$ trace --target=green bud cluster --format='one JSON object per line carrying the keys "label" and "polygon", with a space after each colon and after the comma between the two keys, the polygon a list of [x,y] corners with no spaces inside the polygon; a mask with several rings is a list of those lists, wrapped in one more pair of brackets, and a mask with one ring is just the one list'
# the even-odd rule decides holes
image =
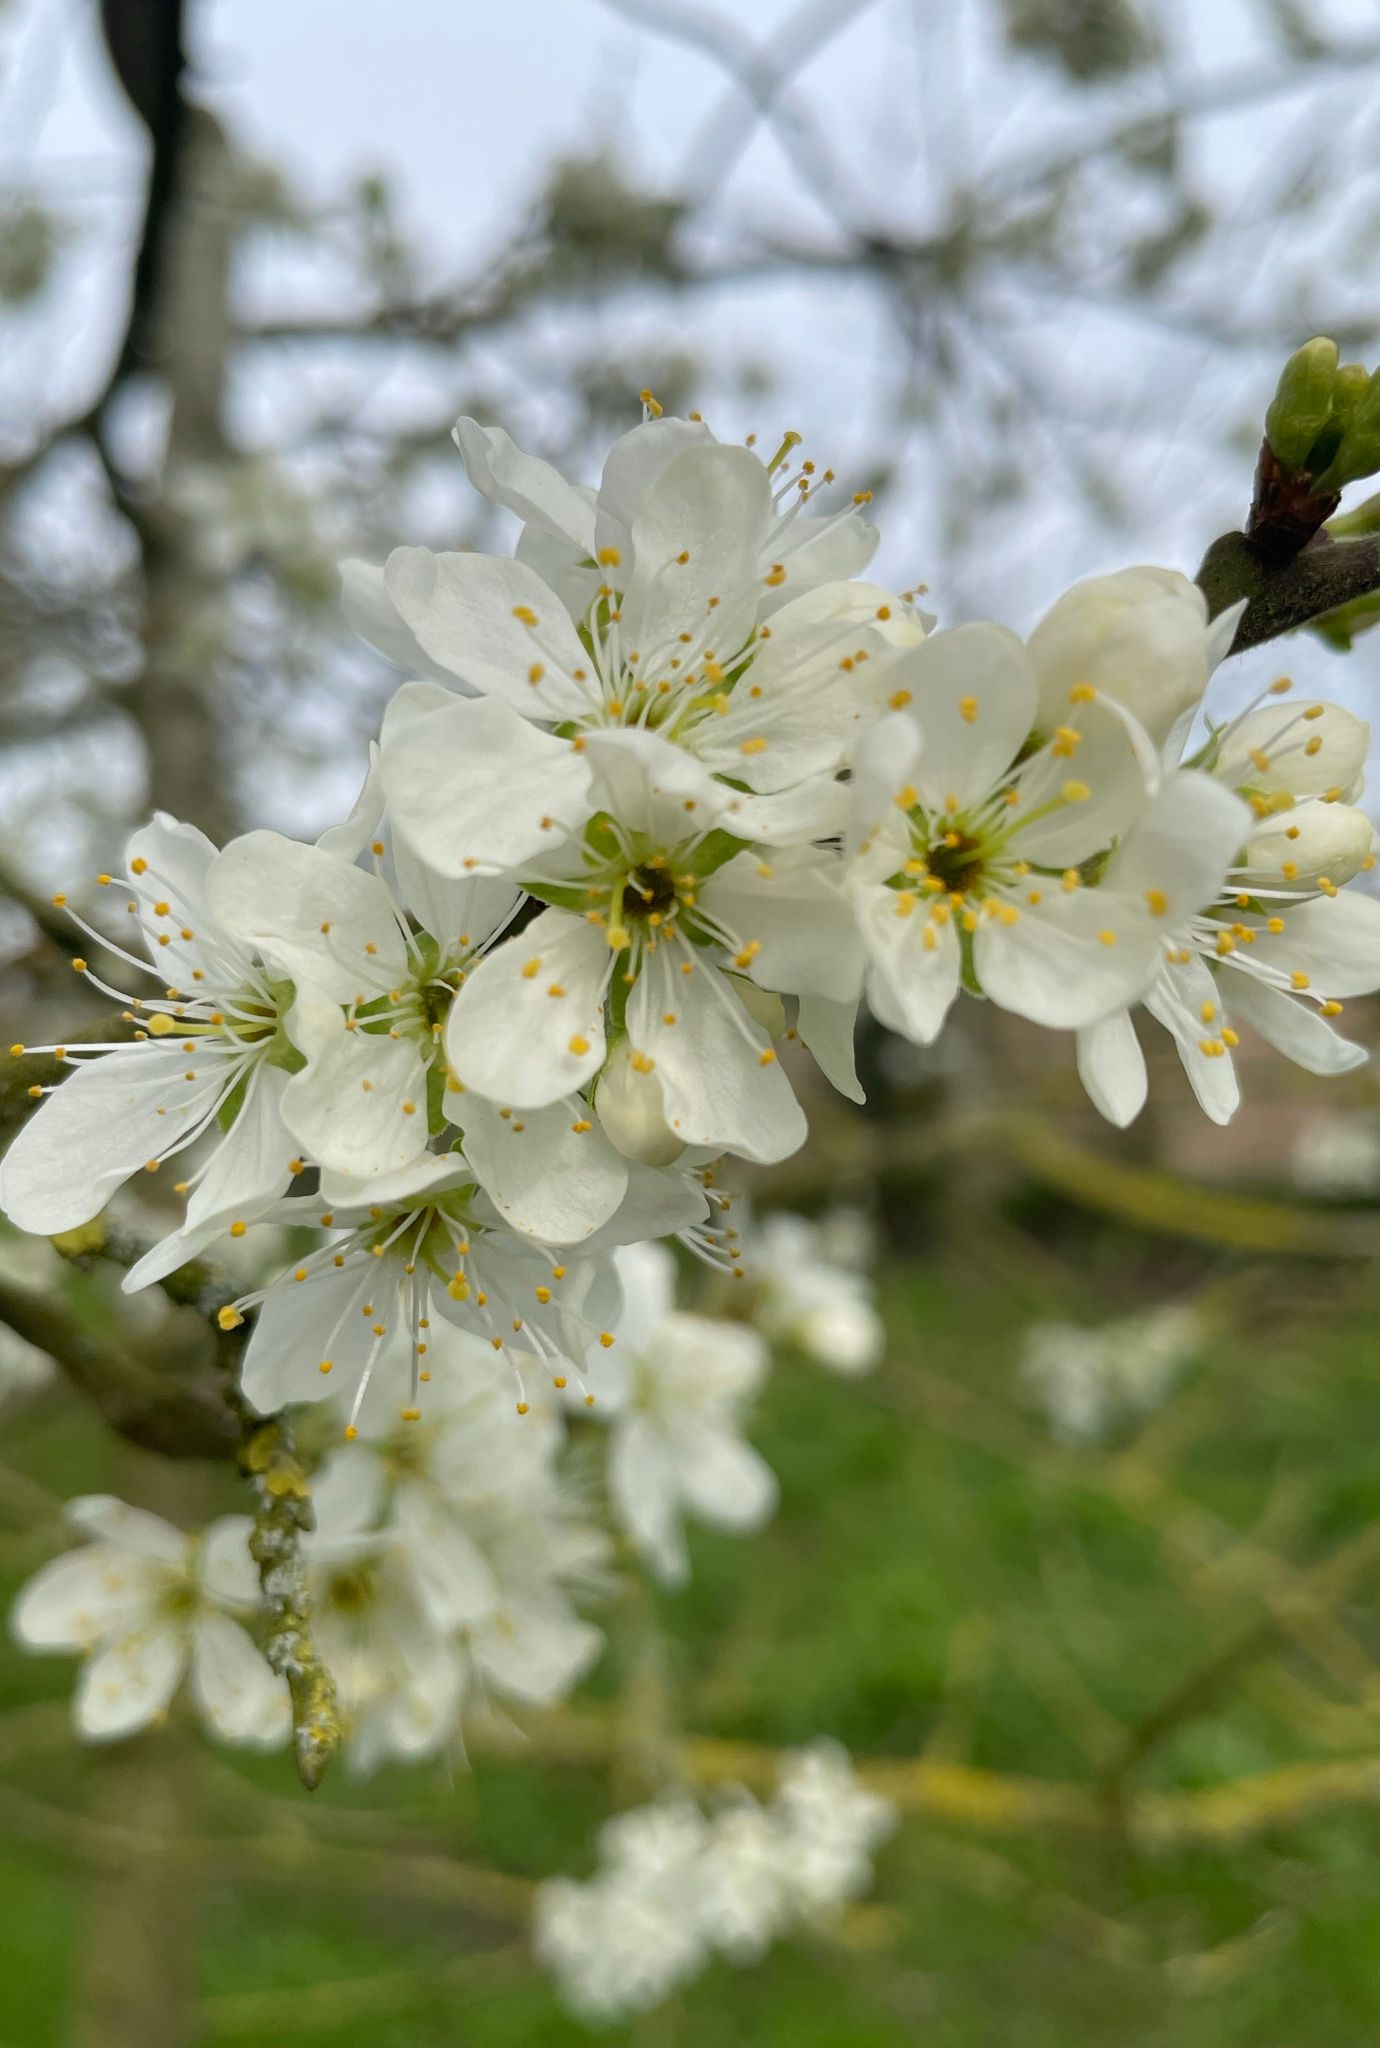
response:
{"label": "green bud cluster", "polygon": [[1266,417],[1266,440],[1279,466],[1287,474],[1306,475],[1317,493],[1336,492],[1352,481],[1380,472],[1380,370],[1370,374],[1361,363],[1339,363],[1337,343],[1321,335],[1306,343],[1287,360]]}

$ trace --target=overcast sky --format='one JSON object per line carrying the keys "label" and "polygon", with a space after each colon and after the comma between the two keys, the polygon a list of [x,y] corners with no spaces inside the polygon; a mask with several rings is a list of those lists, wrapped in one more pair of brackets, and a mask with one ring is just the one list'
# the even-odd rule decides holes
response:
{"label": "overcast sky", "polygon": [[[480,265],[515,227],[555,157],[612,146],[642,183],[696,190],[746,133],[720,199],[723,219],[826,235],[829,226],[766,125],[745,122],[743,102],[711,59],[637,27],[597,0],[512,0],[500,7],[433,0],[201,0],[190,9],[196,90],[226,116],[241,142],[287,170],[310,197],[325,198],[372,166],[386,170],[440,277]],[[52,298],[9,324],[0,360],[8,416],[62,417],[97,389],[118,325],[141,194],[143,136],[109,73],[90,0],[11,0],[0,14],[0,178],[10,190],[34,180],[72,211],[81,231]],[[990,11],[954,0],[833,0],[837,29],[798,76],[794,90],[838,152],[877,225],[914,234],[952,186],[1035,152],[1068,110],[1045,65],[994,48]],[[1076,363],[1078,387],[1120,418],[1138,527],[1121,531],[1057,500],[1002,539],[987,589],[971,572],[945,612],[986,610],[1022,628],[1074,576],[1149,557],[1192,569],[1204,541],[1244,510],[1248,473],[1184,476],[1181,427],[1241,415],[1230,371],[1090,308],[1055,308],[1021,337],[1041,361]],[[713,422],[725,434],[794,424],[844,475],[886,447],[889,425],[876,406],[893,340],[874,296],[833,280],[715,292],[684,314],[687,342],[772,361],[780,383],[762,420],[726,387]],[[1144,76],[1086,102],[1092,113],[1156,96],[1251,56],[1250,11],[1238,0],[1177,0],[1176,77]],[[899,584],[933,575],[930,508],[944,481],[911,468],[881,508],[886,543],[878,567]],[[1193,139],[1203,191],[1236,198],[1243,160],[1261,153],[1255,114],[1220,119]],[[1359,123],[1376,96],[1343,80],[1272,114],[1272,133],[1288,138],[1297,122]],[[1289,648],[1295,672],[1350,697],[1369,697],[1370,652],[1348,666],[1306,640]],[[758,0],[732,11],[769,52],[802,11],[790,0]],[[506,368],[505,408],[538,434],[543,399]],[[1332,0],[1328,19],[1359,33],[1380,23],[1374,0]],[[622,307],[609,345],[636,345],[638,310]],[[1230,687],[1238,695],[1278,652],[1238,666]],[[261,408],[245,430],[271,442],[274,416]],[[665,342],[665,308],[651,309],[646,334]],[[309,296],[318,282],[305,274],[288,287]]]}

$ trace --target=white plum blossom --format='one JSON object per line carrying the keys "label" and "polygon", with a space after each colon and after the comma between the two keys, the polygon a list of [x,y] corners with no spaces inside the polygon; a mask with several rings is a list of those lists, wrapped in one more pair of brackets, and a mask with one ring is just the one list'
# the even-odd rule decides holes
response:
{"label": "white plum blossom", "polygon": [[[1243,834],[1246,813],[1237,800],[1208,777],[1180,774],[1153,786],[1146,745],[1124,713],[1085,684],[1073,685],[1060,724],[1042,741],[1036,732],[1037,688],[1031,657],[1016,637],[995,626],[974,625],[939,633],[914,650],[891,673],[903,706],[870,730],[857,752],[848,840],[850,885],[867,950],[867,998],[880,1021],[922,1045],[934,1041],[965,982],[1001,1006],[1047,1026],[1072,1029],[1119,1011],[1151,985],[1162,957],[1161,933],[1215,892]],[[1132,823],[1138,827],[1137,855],[1107,866],[1107,855]]]}
{"label": "white plum blossom", "polygon": [[638,1550],[661,1577],[672,1583],[685,1579],[688,1568],[681,1522],[685,1511],[721,1527],[744,1532],[759,1528],[775,1509],[777,1490],[773,1473],[741,1433],[743,1411],[766,1377],[769,1353],[761,1337],[747,1326],[679,1312],[674,1307],[674,1260],[662,1246],[638,1243],[615,1254],[624,1300],[618,1348],[599,1370],[597,1413],[612,1423],[607,1479],[616,1516]]}
{"label": "white plum blossom", "polygon": [[871,1853],[896,1825],[895,1809],[860,1784],[842,1747],[826,1741],[784,1760],[777,1797],[765,1807],[742,1791],[707,1816],[692,1800],[669,1798],[620,1814],[600,1830],[600,1868],[586,1884],[555,1878],[538,1888],[534,1946],[573,2009],[590,2020],[608,2020],[651,2009],[692,1978],[718,1953],[741,1965],[758,1960],[773,1940],[856,1899],[872,1880]]}
{"label": "white plum blossom", "polygon": [[287,1739],[290,1723],[287,1692],[244,1627],[259,1602],[258,1577],[247,1546],[251,1524],[243,1517],[222,1518],[197,1536],[187,1536],[158,1517],[107,1495],[91,1495],[70,1501],[66,1515],[88,1541],[44,1566],[22,1589],[12,1613],[12,1628],[20,1643],[32,1650],[79,1653],[85,1658],[74,1702],[76,1729],[90,1743],[119,1739],[163,1718],[185,1677],[201,1720],[223,1741],[260,1747],[276,1747]]}
{"label": "white plum blossom", "polygon": [[[389,805],[399,830],[444,873],[518,871],[595,814],[583,741],[596,731],[623,742],[652,731],[682,752],[685,786],[704,801],[717,783],[729,791],[738,835],[748,841],[798,837],[801,799],[812,812],[859,724],[872,714],[889,657],[924,631],[906,600],[851,580],[876,544],[852,507],[823,521],[803,511],[827,479],[789,467],[794,435],[765,464],[748,448],[720,445],[701,424],[654,419],[627,436],[612,453],[597,500],[514,448],[507,436],[462,420],[456,434],[474,482],[529,521],[517,559],[399,548],[383,572],[350,571],[361,614],[393,622],[366,629],[396,654],[409,636],[433,675],[438,667],[474,698],[444,697],[427,683],[402,691],[384,727],[383,758]],[[500,783],[486,765],[496,755],[506,766]]]}
{"label": "white plum blossom", "polygon": [[1293,1143],[1290,1162],[1294,1184],[1309,1196],[1335,1200],[1374,1199],[1380,1192],[1380,1116],[1352,1111],[1318,1115],[1310,1119]]}
{"label": "white plum blossom", "polygon": [[[1317,701],[1301,708],[1264,701],[1213,734],[1192,758],[1195,769],[1246,802],[1238,848],[1218,887],[1202,895],[1186,917],[1181,906],[1163,920],[1161,964],[1144,998],[1146,1010],[1171,1034],[1196,1099],[1213,1122],[1226,1124],[1241,1100],[1233,1054],[1243,1022],[1283,1055],[1318,1075],[1340,1074],[1366,1062],[1367,1050],[1332,1029],[1345,999],[1380,988],[1380,901],[1345,886],[1374,865],[1374,828],[1346,799],[1360,793],[1370,728],[1340,707]],[[1148,1087],[1145,1061],[1129,1014],[1123,1009],[1079,1032],[1077,1066],[1093,1103],[1109,1120],[1124,1126],[1140,1112]],[[1144,862],[1136,826],[1108,864],[1108,880]],[[1291,686],[1282,678],[1264,697],[1283,697]]]}
{"label": "white plum blossom", "polygon": [[303,1541],[311,1603],[314,1648],[335,1682],[350,1765],[365,1774],[387,1758],[416,1759],[437,1753],[456,1733],[463,1689],[462,1661],[450,1634],[435,1622],[422,1593],[415,1552],[404,1530],[378,1524],[379,1478],[372,1468],[347,1465],[338,1457],[323,1468],[312,1485],[315,1526]]}
{"label": "white plum blossom", "polygon": [[496,1354],[511,1360],[522,1396],[521,1359],[535,1357],[561,1386],[568,1375],[577,1378],[590,1347],[615,1343],[603,1321],[617,1310],[617,1286],[607,1260],[575,1259],[521,1236],[504,1223],[459,1155],[425,1154],[412,1168],[374,1182],[343,1205],[321,1196],[290,1198],[274,1212],[276,1220],[312,1223],[328,1234],[323,1243],[268,1287],[255,1290],[219,1311],[222,1328],[237,1328],[251,1308],[259,1310],[240,1373],[245,1399],[265,1414],[287,1404],[340,1395],[351,1405],[351,1429],[377,1364],[389,1345],[400,1339],[410,1348],[413,1404],[438,1315],[486,1340]]}
{"label": "white plum blossom", "polygon": [[84,1224],[100,1211],[121,1183],[140,1170],[155,1171],[205,1136],[217,1141],[203,1163],[177,1185],[188,1198],[185,1222],[157,1255],[127,1275],[129,1285],[147,1284],[193,1255],[226,1220],[256,1213],[282,1195],[301,1163],[282,1116],[282,1101],[306,1023],[291,982],[276,978],[212,908],[217,868],[234,850],[219,855],[202,833],[161,813],[130,839],[126,858],[132,920],[149,958],[116,947],[93,931],[93,941],[161,985],[159,998],[112,990],[81,962],[94,984],[130,1007],[132,1043],[72,1043],[54,1049],[73,1068],[17,1135],[0,1169],[0,1203],[19,1227],[48,1235]]}
{"label": "white plum blossom", "polygon": [[426,1398],[423,1410],[397,1404],[396,1373],[380,1372],[360,1408],[357,1437],[331,1460],[339,1484],[353,1476],[357,1489],[408,1547],[425,1608],[460,1658],[463,1703],[466,1707],[512,1700],[545,1705],[565,1695],[599,1654],[601,1631],[580,1617],[573,1596],[607,1591],[608,1536],[587,1513],[558,1468],[561,1435],[554,1411],[516,1415],[502,1368],[489,1347],[465,1332],[440,1328],[428,1353]]}
{"label": "white plum blossom", "polygon": [[[469,1090],[522,1111],[541,1109],[597,1082],[613,1038],[625,1037],[634,1071],[656,1076],[658,1113],[673,1141],[774,1161],[795,1149],[805,1136],[804,1120],[771,1041],[786,1022],[776,991],[845,1000],[856,992],[861,959],[838,858],[826,849],[750,849],[722,828],[729,793],[688,797],[676,750],[652,734],[637,733],[628,747],[590,738],[600,810],[576,852],[527,880],[550,904],[522,933],[492,950],[462,985],[449,1012],[445,1050],[452,1074]],[[667,1157],[670,1150],[651,1152],[636,1138],[638,1156]],[[624,1134],[622,1120],[607,1126],[616,1144]]]}
{"label": "white plum blossom", "polygon": [[[751,1286],[751,1315],[755,1326],[771,1339],[789,1342],[840,1376],[854,1377],[872,1370],[880,1361],[885,1343],[885,1332],[868,1275],[841,1261],[833,1246],[845,1234],[828,1215],[817,1220],[778,1210],[757,1221],[750,1232],[745,1258],[745,1275]],[[851,1257],[859,1258],[856,1243]]]}

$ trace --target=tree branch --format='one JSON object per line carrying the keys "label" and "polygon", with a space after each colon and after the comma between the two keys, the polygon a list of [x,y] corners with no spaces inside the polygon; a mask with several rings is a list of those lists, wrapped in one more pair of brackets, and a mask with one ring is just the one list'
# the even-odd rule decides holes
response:
{"label": "tree branch", "polygon": [[21,1287],[0,1275],[0,1320],[31,1344],[48,1354],[112,1429],[132,1443],[165,1456],[220,1459],[234,1457],[238,1441],[237,1423],[225,1399],[225,1384],[219,1374],[161,1371],[91,1330],[58,1299]]}
{"label": "tree branch", "polygon": [[1239,532],[1224,534],[1210,545],[1195,578],[1207,598],[1210,617],[1215,617],[1243,597],[1248,600],[1230,650],[1234,655],[1300,628],[1350,602],[1380,590],[1380,534],[1353,540],[1338,540],[1321,528],[1306,544],[1281,564],[1270,565],[1256,541]]}

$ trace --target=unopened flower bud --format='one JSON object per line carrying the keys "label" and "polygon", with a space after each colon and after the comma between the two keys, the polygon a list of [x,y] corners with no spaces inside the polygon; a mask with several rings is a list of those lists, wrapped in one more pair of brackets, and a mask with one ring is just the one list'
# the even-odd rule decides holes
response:
{"label": "unopened flower bud", "polygon": [[1039,624],[1028,642],[1040,689],[1040,722],[1050,730],[1067,721],[1071,691],[1086,685],[1131,712],[1156,742],[1163,742],[1179,718],[1199,703],[1212,668],[1206,602],[1200,589],[1180,572],[1144,566],[1081,582],[1062,596]]}
{"label": "unopened flower bud", "polygon": [[1338,345],[1326,337],[1315,337],[1294,353],[1285,364],[1266,417],[1266,439],[1279,464],[1286,470],[1303,469],[1313,444],[1329,420],[1338,365]]}
{"label": "unopened flower bud", "polygon": [[662,1088],[653,1066],[635,1064],[633,1050],[627,1037],[616,1044],[601,1073],[595,1095],[595,1108],[605,1134],[621,1156],[648,1166],[663,1167],[672,1164],[685,1149],[684,1142],[672,1131],[664,1116]]}

